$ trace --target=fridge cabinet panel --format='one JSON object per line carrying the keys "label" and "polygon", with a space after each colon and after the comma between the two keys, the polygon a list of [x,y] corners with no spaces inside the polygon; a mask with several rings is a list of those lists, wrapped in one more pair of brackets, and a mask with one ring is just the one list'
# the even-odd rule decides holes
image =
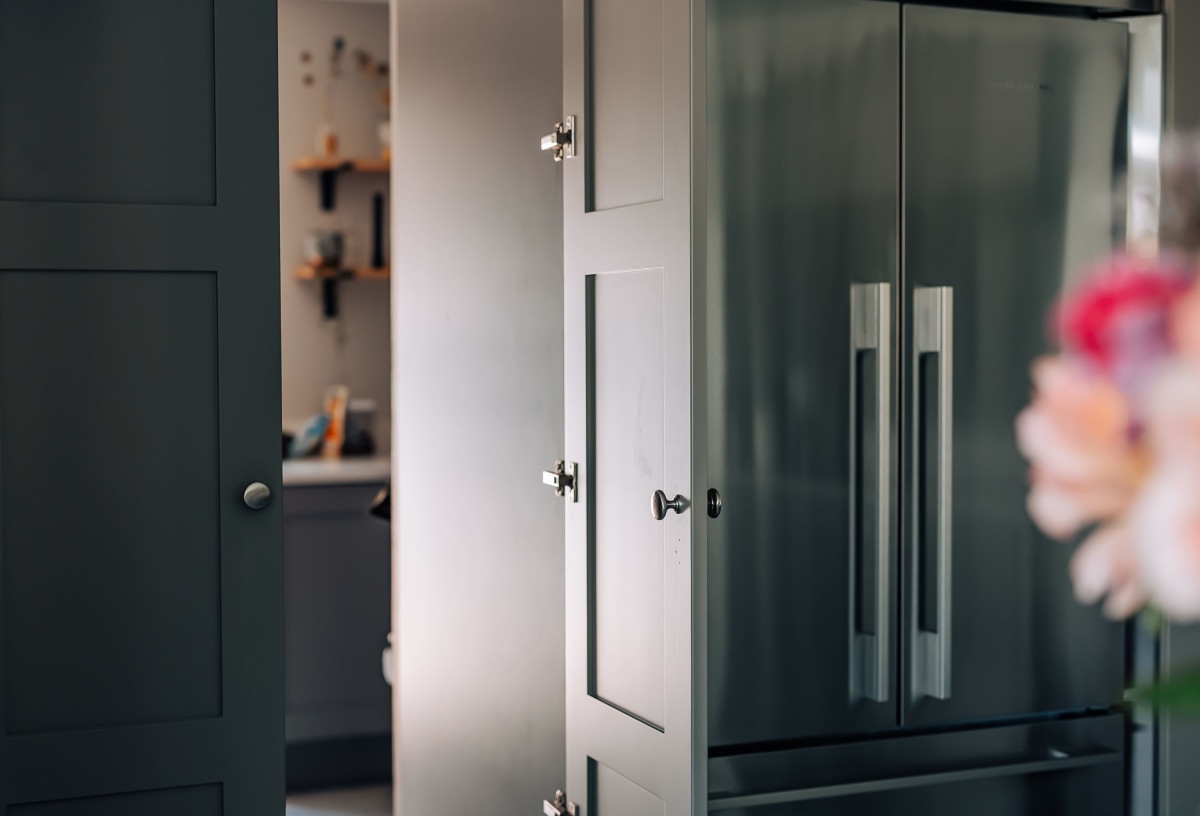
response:
{"label": "fridge cabinet panel", "polygon": [[724,505],[718,518],[709,520],[709,743],[721,746],[894,727],[898,720],[895,526],[898,255],[899,5],[862,0],[710,0],[708,7],[707,375],[710,478]]}
{"label": "fridge cabinet panel", "polygon": [[1125,802],[1124,723],[1120,716],[1104,715],[1073,720],[874,740],[842,745],[711,759],[709,764],[710,812],[742,816],[953,816],[1122,816]]}
{"label": "fridge cabinet panel", "polygon": [[972,816],[1119,816],[1123,814],[1122,783],[1119,773],[1114,774],[1111,768],[1091,767],[1054,773],[1044,772],[1029,774],[1007,775],[979,780],[850,795],[762,807],[738,808],[719,812],[732,816],[961,816],[966,813]]}
{"label": "fridge cabinet panel", "polygon": [[905,670],[901,678],[905,726],[987,720],[1029,713],[1113,706],[1122,698],[1124,629],[1074,601],[1067,572],[1071,546],[1049,541],[1033,527],[1025,507],[1028,465],[1017,452],[1012,423],[1030,395],[1030,364],[1049,349],[1046,316],[1068,278],[1109,251],[1117,240],[1113,193],[1124,163],[1127,30],[1117,23],[906,5],[904,44],[904,211],[905,345],[903,542]]}

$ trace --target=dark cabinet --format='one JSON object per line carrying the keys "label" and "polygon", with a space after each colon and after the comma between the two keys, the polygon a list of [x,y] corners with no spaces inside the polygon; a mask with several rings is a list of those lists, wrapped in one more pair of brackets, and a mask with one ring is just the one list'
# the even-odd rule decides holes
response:
{"label": "dark cabinet", "polygon": [[382,674],[382,655],[390,628],[390,533],[388,524],[366,514],[367,508],[383,484],[298,486],[284,488],[284,512],[286,636],[286,736],[288,744],[354,739],[391,733],[391,691]]}

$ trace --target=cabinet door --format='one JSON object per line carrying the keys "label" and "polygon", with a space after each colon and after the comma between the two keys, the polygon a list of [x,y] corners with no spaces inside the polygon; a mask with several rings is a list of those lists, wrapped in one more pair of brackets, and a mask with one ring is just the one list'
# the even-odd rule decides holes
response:
{"label": "cabinet door", "polygon": [[895,425],[899,83],[899,5],[862,0],[711,0],[708,4],[707,376],[710,483],[723,498],[720,516],[709,522],[709,744],[721,746],[879,729],[897,724],[895,580]]}
{"label": "cabinet door", "polygon": [[690,0],[573,0],[564,4],[564,113],[575,117],[575,156],[564,160],[565,458],[580,467],[566,514],[566,791],[588,816],[688,816],[702,807],[702,712],[696,712],[696,648],[698,549],[694,528],[704,500],[696,494],[693,466],[692,253],[691,53]]}
{"label": "cabinet door", "polygon": [[284,496],[286,708],[287,743],[350,738],[391,732],[391,693],[381,670],[381,657],[390,627],[390,527],[364,512],[381,485],[286,487]]}
{"label": "cabinet door", "polygon": [[280,326],[278,221],[277,8],[274,0],[92,0],[82,3],[2,0],[0,9],[0,677],[0,810],[11,816],[268,816],[284,813],[282,574],[280,491]]}
{"label": "cabinet door", "polygon": [[1026,513],[1027,466],[1016,449],[1012,422],[1030,394],[1029,364],[1047,349],[1045,319],[1067,276],[1110,249],[1114,233],[1109,202],[1125,156],[1126,27],[1116,23],[913,6],[905,10],[905,266],[907,307],[908,462],[906,468],[907,659],[905,724],[916,725],[1112,705],[1120,700],[1123,681],[1124,630],[1074,601],[1068,579],[1069,548],[1040,536]]}

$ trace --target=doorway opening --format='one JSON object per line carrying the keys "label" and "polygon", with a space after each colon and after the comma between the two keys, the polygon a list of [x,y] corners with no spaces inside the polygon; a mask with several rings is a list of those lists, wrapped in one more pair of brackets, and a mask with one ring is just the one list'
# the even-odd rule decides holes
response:
{"label": "doorway opening", "polygon": [[279,136],[285,607],[286,763],[289,816],[384,816],[391,813],[391,692],[388,679],[391,590],[390,528],[388,522],[367,512],[384,487],[391,470],[390,249],[387,242],[390,204],[390,133],[389,8],[387,0],[279,0]]}

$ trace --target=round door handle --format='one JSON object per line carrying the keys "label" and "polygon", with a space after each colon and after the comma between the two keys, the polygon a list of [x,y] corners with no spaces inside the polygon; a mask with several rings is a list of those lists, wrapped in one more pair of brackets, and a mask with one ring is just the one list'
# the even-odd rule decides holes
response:
{"label": "round door handle", "polygon": [[245,489],[243,497],[246,505],[253,510],[261,510],[269,504],[271,497],[271,490],[266,484],[259,482],[254,482]]}
{"label": "round door handle", "polygon": [[668,499],[665,493],[661,490],[656,490],[652,498],[652,514],[654,519],[660,521],[664,519],[668,510],[672,510],[678,514],[682,513],[685,508],[685,501],[682,496],[677,495],[672,499]]}
{"label": "round door handle", "polygon": [[707,495],[707,512],[709,517],[715,519],[721,514],[723,505],[721,496],[718,490],[714,488],[709,488]]}

